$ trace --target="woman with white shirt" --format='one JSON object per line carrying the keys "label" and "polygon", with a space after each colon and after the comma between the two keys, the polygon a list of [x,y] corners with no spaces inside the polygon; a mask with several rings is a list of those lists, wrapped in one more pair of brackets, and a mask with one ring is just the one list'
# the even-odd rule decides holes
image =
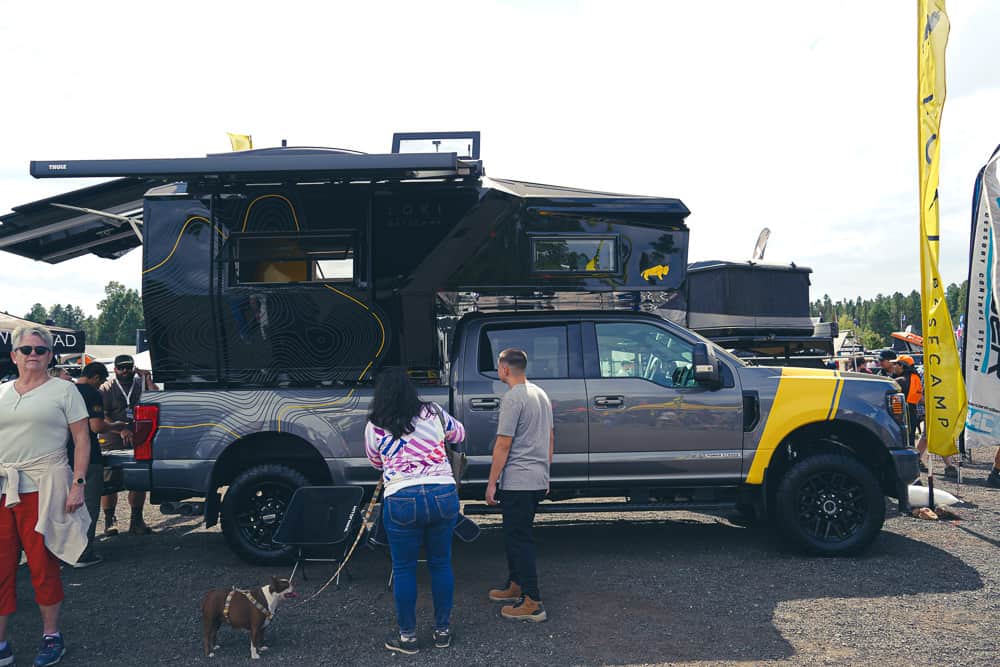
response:
{"label": "woman with white shirt", "polygon": [[416,634],[416,568],[421,546],[425,548],[428,568],[430,572],[435,617],[433,639],[436,647],[445,648],[450,645],[450,616],[453,604],[454,580],[451,564],[452,535],[459,513],[459,497],[444,443],[461,443],[465,437],[464,426],[436,404],[422,402],[405,371],[400,368],[388,368],[379,376],[365,433],[367,456],[374,467],[383,471],[384,494],[382,519],[388,535],[393,566],[393,589],[399,632],[388,639],[384,645],[391,651],[412,654],[419,650]]}
{"label": "woman with white shirt", "polygon": [[[7,639],[8,618],[16,609],[15,579],[21,552],[25,552],[43,623],[43,640],[33,665],[41,667],[57,663],[66,651],[57,623],[63,597],[59,559],[73,564],[85,550],[90,517],[86,511],[78,511],[84,504],[84,487],[90,456],[87,411],[82,398],[72,383],[49,377],[47,370],[53,354],[53,339],[45,328],[24,326],[13,331],[11,357],[18,370],[19,378],[0,385],[0,666],[13,664],[13,650]],[[71,471],[67,457],[67,432],[71,434],[76,447]]]}

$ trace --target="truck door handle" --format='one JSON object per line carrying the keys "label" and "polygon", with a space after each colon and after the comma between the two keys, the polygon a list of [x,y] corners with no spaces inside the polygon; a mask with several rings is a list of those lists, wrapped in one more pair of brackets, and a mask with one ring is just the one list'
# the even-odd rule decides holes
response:
{"label": "truck door handle", "polygon": [[482,398],[478,399],[470,399],[470,405],[472,410],[485,411],[498,409],[501,401],[497,398]]}
{"label": "truck door handle", "polygon": [[621,408],[624,404],[624,396],[598,396],[594,398],[594,405],[598,408]]}

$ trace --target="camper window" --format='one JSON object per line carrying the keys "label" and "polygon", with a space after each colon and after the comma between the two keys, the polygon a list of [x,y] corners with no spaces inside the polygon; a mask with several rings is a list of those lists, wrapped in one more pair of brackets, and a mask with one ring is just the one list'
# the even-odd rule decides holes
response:
{"label": "camper window", "polygon": [[479,371],[491,377],[497,378],[497,359],[502,351],[509,348],[525,350],[528,358],[526,373],[529,379],[548,379],[568,377],[567,331],[565,325],[548,325],[547,326],[516,328],[491,328],[484,330],[480,342]]}
{"label": "camper window", "polygon": [[618,236],[531,236],[533,272],[554,273],[618,273]]}
{"label": "camper window", "polygon": [[316,282],[352,282],[355,277],[355,243],[353,237],[344,235],[332,235],[312,236],[307,235],[281,236],[255,234],[238,237],[233,244],[232,271],[233,283],[238,284]]}

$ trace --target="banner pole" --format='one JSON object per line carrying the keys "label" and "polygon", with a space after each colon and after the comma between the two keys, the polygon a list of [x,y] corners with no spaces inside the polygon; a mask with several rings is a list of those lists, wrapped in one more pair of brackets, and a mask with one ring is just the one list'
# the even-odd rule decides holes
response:
{"label": "banner pole", "polygon": [[928,477],[928,506],[930,510],[934,511],[934,471],[933,473],[934,458],[933,454],[928,453],[927,459]]}

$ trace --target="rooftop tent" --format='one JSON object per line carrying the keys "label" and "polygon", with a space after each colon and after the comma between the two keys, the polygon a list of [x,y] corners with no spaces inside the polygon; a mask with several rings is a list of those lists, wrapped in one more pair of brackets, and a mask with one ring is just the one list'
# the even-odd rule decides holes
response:
{"label": "rooftop tent", "polygon": [[668,317],[710,337],[772,333],[784,335],[813,336],[814,326],[809,313],[809,280],[810,268],[791,265],[762,264],[750,262],[703,261],[688,265],[687,313],[669,312]]}

